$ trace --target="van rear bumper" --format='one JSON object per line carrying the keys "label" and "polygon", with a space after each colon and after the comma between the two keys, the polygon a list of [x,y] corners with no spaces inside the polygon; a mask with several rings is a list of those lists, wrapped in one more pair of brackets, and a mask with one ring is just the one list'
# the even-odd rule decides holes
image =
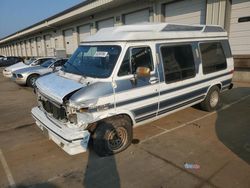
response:
{"label": "van rear bumper", "polygon": [[37,125],[44,133],[48,138],[52,140],[66,152],[71,155],[73,155],[84,152],[87,150],[88,143],[90,135],[90,133],[86,130],[73,129],[60,127],[50,120],[44,112],[40,109],[38,107],[34,107],[31,112],[33,117],[35,120]]}

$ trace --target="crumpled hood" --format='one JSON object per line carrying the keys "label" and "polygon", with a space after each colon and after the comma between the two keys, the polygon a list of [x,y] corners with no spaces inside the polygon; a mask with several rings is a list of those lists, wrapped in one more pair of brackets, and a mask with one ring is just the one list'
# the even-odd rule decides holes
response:
{"label": "crumpled hood", "polygon": [[61,104],[63,103],[63,100],[65,96],[81,88],[87,86],[84,84],[82,84],[76,81],[65,78],[58,75],[58,73],[53,73],[38,78],[36,82],[36,85],[40,92],[45,95],[49,97],[55,101]]}
{"label": "crumpled hood", "polygon": [[24,62],[20,62],[18,63],[17,63],[6,68],[6,70],[13,72],[13,71],[24,68],[29,67],[30,66],[23,63]]}

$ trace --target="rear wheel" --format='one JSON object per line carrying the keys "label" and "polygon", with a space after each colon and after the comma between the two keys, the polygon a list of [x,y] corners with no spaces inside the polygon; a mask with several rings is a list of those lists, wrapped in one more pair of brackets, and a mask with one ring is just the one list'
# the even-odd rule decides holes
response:
{"label": "rear wheel", "polygon": [[35,83],[37,79],[39,76],[40,75],[30,75],[27,79],[27,84],[28,86],[33,88],[35,85]]}
{"label": "rear wheel", "polygon": [[217,86],[213,86],[209,91],[204,101],[200,103],[201,109],[209,112],[216,110],[218,106],[220,99],[220,91],[218,87]]}
{"label": "rear wheel", "polygon": [[100,156],[106,156],[118,153],[124,150],[131,144],[132,138],[132,125],[130,119],[127,117],[122,116],[120,117],[116,117],[100,122],[93,135],[93,148],[96,153]]}

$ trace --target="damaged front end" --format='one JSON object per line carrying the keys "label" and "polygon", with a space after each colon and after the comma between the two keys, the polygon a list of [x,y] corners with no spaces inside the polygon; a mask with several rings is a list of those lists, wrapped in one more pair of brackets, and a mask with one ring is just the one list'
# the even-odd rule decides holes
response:
{"label": "damaged front end", "polygon": [[58,121],[65,126],[69,128],[73,128],[86,129],[88,125],[88,124],[93,122],[93,117],[91,113],[90,114],[91,105],[86,105],[84,104],[78,105],[69,100],[65,100],[62,104],[57,103],[41,94],[38,90],[37,92],[38,100],[38,106],[51,118]]}
{"label": "damaged front end", "polygon": [[[32,115],[35,120],[39,128],[48,133],[49,138],[53,140],[58,145],[68,153],[72,155],[82,152],[86,151],[90,135],[89,131],[86,128],[91,120],[91,113],[87,113],[88,107],[78,106],[70,102],[69,98],[76,92],[81,89],[85,85],[74,82],[71,83],[76,83],[67,88],[62,92],[62,88],[55,90],[53,86],[53,92],[47,85],[48,79],[53,79],[54,86],[56,85],[60,85],[60,80],[65,78],[56,78],[55,75],[48,75],[48,76],[39,78],[36,85],[37,87],[36,91],[38,102],[38,106],[32,109]],[[45,82],[47,87],[43,87]]]}

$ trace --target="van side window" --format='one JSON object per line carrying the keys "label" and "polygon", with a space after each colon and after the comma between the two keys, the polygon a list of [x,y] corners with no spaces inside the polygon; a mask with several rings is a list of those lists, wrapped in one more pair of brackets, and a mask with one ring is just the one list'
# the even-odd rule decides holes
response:
{"label": "van side window", "polygon": [[[138,67],[146,67],[150,69],[152,72],[153,68],[153,63],[151,49],[148,47],[140,47],[136,48],[129,48],[126,53],[125,55],[119,71],[118,74],[118,76],[123,76],[131,74],[135,74]],[[130,61],[131,63],[131,69],[130,66]]]}
{"label": "van side window", "polygon": [[227,65],[225,56],[221,43],[217,42],[212,42],[214,43],[201,43],[200,46],[202,61],[203,73],[206,74],[207,74],[222,70],[227,68]]}
{"label": "van side window", "polygon": [[161,48],[161,52],[164,68],[165,75],[165,79],[166,83],[170,83],[178,81],[187,79],[195,76],[196,72],[195,70],[195,66],[192,48],[192,46],[188,44],[184,44],[186,45],[170,46],[162,46]]}

